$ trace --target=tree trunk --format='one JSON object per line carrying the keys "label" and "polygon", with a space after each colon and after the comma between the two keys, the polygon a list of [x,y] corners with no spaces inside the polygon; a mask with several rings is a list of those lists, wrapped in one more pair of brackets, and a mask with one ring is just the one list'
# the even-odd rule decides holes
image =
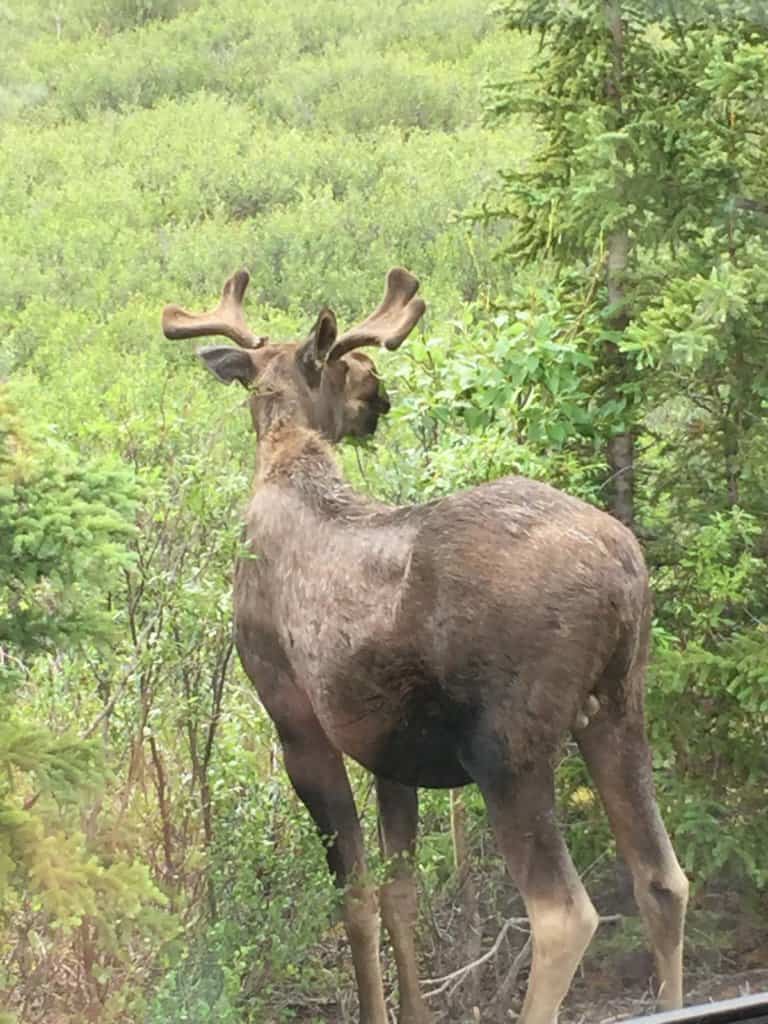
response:
{"label": "tree trunk", "polygon": [[[212,681],[211,711],[206,735],[202,761],[200,768],[200,794],[205,848],[209,858],[212,853],[214,834],[212,812],[212,797],[210,783],[210,768],[216,735],[221,715],[223,691],[235,642],[230,638],[225,647]],[[218,910],[214,880],[210,863],[207,865],[207,896],[210,921],[218,920]]]}
{"label": "tree trunk", "polygon": [[[472,962],[480,956],[482,945],[482,931],[478,896],[471,870],[466,824],[466,810],[462,791],[454,789],[450,791],[450,810],[455,872],[465,926],[465,939],[462,957],[466,962]],[[475,972],[467,979],[466,992],[471,1003],[476,1004],[479,999],[479,975]]]}
{"label": "tree trunk", "polygon": [[[630,422],[625,430],[611,437],[607,445],[607,460],[610,468],[609,485],[609,503],[612,513],[630,529],[634,529],[634,439]],[[623,332],[630,320],[626,303],[625,280],[631,245],[628,227],[621,227],[610,233],[607,242],[606,281],[609,305],[612,311],[607,325],[612,332]],[[615,128],[620,129],[623,123],[622,83],[624,59],[624,38],[620,0],[606,0],[604,7],[606,20],[612,39],[612,68],[606,83],[606,94],[615,111]],[[627,358],[613,341],[605,343],[609,375],[609,388],[618,396],[622,385],[626,382],[630,368]],[[618,192],[624,192],[623,171],[618,171],[619,179],[615,185]],[[631,419],[631,410],[627,409],[627,419]]]}
{"label": "tree trunk", "polygon": [[614,516],[631,529],[634,529],[634,440],[631,431],[615,435],[608,441],[607,456],[611,472],[610,508]]}
{"label": "tree trunk", "polygon": [[[630,529],[634,529],[634,441],[633,432],[629,429],[610,438],[607,447],[607,456],[610,469],[610,507],[614,515]],[[609,328],[613,331],[623,331],[629,322],[623,279],[627,266],[630,248],[628,230],[615,231],[609,238],[606,279],[609,303],[614,311],[609,321]],[[606,346],[612,390],[618,390],[627,377],[628,367],[626,358],[615,343],[607,341]]]}
{"label": "tree trunk", "polygon": [[729,414],[723,425],[723,442],[727,488],[727,500],[729,509],[740,505],[740,461],[739,457],[740,437],[740,423]]}
{"label": "tree trunk", "polygon": [[168,884],[174,881],[174,869],[173,844],[171,818],[168,796],[168,790],[163,763],[155,737],[151,735],[148,740],[155,771],[155,783],[162,829],[164,864],[164,881]]}

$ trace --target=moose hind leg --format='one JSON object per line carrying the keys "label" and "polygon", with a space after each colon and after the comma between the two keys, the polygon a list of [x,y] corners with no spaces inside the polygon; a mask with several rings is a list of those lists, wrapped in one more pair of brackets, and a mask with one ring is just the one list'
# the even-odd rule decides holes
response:
{"label": "moose hind leg", "polygon": [[350,943],[360,1003],[360,1024],[389,1024],[384,1000],[379,955],[380,923],[375,888],[366,881],[366,863],[361,829],[349,781],[341,754],[332,747],[312,714],[308,713],[298,726],[295,718],[289,726],[278,727],[283,747],[286,770],[299,797],[306,806],[327,846],[328,864],[337,884],[345,890],[343,911],[345,928]]}
{"label": "moose hind leg", "polygon": [[626,711],[610,705],[601,710],[586,729],[577,735],[577,740],[604,804],[620,851],[632,874],[635,897],[653,949],[660,987],[658,1001],[662,1010],[682,1007],[682,963],[684,923],[689,883],[680,867],[662,820],[655,797],[650,750],[646,737],[642,711],[638,709]]}
{"label": "moose hind leg", "polygon": [[[520,890],[530,922],[533,948],[532,966],[527,991],[519,1024],[556,1024],[559,1007],[568,990],[577,967],[597,927],[598,916],[575,869],[555,820],[553,770],[548,760],[515,769],[500,755],[492,773],[487,772],[488,759],[485,755],[473,773],[483,793],[498,844],[506,859],[510,874]],[[472,761],[467,761],[467,769],[472,772]]]}
{"label": "moose hind leg", "polygon": [[418,819],[418,797],[415,789],[376,777],[376,782],[379,811],[379,838],[382,853],[387,862],[388,881],[381,886],[380,895],[383,920],[390,937],[397,966],[400,1001],[399,1024],[430,1024],[432,1017],[420,991],[414,934],[417,918],[417,892],[414,868]]}

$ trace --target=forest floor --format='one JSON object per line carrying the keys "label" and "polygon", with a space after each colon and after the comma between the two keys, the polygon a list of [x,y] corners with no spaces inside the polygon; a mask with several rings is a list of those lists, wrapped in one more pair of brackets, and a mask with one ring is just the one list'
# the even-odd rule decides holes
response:
{"label": "forest floor", "polygon": [[[610,973],[611,964],[606,964],[604,973],[591,974],[588,979],[581,979],[575,983],[568,1000],[561,1014],[561,1024],[611,1024],[655,1013],[651,990],[646,982],[645,993],[634,984],[624,987],[622,976]],[[723,974],[714,974],[704,969],[689,970],[686,974],[685,1004],[691,1006],[768,991],[768,967],[735,971]]]}
{"label": "forest floor", "polygon": [[[752,907],[734,880],[723,879],[705,892],[695,894],[688,914],[684,989],[686,1006],[768,991],[768,923],[759,907]],[[654,1013],[652,957],[646,946],[625,880],[622,892],[612,892],[610,897],[630,925],[612,942],[610,936],[599,939],[576,979],[561,1016],[562,1024],[606,1024]],[[632,949],[626,940],[633,933],[636,939]]]}
{"label": "forest floor", "polygon": [[[624,869],[615,864],[589,887],[603,922],[582,964],[560,1014],[561,1024],[609,1024],[654,1013],[653,963],[631,895],[631,885]],[[685,1005],[692,1005],[768,991],[768,924],[764,907],[753,906],[732,880],[725,879],[693,897],[688,916],[686,934]],[[522,951],[527,939],[523,928],[513,928],[504,934],[495,953],[431,1000],[436,1024],[507,1024],[517,1018],[525,991],[529,961]],[[523,908],[506,880],[486,878],[484,892],[478,878],[473,880],[483,896],[478,900],[483,938],[473,946],[460,896],[430,908],[431,925],[422,936],[422,975],[442,980],[484,956],[497,944],[505,920],[521,918]],[[352,1024],[356,1019],[352,991],[343,991],[338,1000],[310,1007],[293,1004],[292,1011],[301,1022],[324,1020],[336,1024]],[[325,949],[329,961],[342,956],[348,961],[349,951],[338,929],[336,950]],[[492,892],[498,901],[496,915],[489,914]],[[396,1022],[396,998],[392,998],[392,1022]],[[388,987],[394,987],[394,979],[390,974]],[[388,968],[391,956],[384,955]],[[511,971],[516,977],[510,986]]]}
{"label": "forest floor", "polygon": [[[560,1015],[561,1024],[605,1024],[655,1013],[653,963],[633,897],[630,876],[620,862],[604,866],[602,873],[589,881],[590,893],[603,921],[579,970]],[[724,878],[693,895],[686,925],[685,1004],[692,1005],[768,990],[768,922],[763,908],[753,905],[734,879]],[[527,966],[519,972],[510,996],[500,1001],[498,995],[519,955],[525,936],[519,937],[495,964],[482,965],[485,973],[476,983],[474,1006],[466,993],[436,1013],[439,1024],[469,1024],[478,1020],[486,1024],[504,1024],[517,1018],[527,982]],[[509,893],[510,903],[504,907],[504,914],[523,913],[522,905],[505,880],[497,897]],[[485,939],[483,951],[490,945]]]}

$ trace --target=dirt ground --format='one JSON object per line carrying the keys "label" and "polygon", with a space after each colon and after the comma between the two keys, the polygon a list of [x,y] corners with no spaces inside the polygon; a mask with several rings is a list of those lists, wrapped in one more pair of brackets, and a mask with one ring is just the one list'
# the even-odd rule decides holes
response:
{"label": "dirt ground", "polygon": [[[609,1024],[655,1013],[651,957],[643,949],[624,953],[597,951],[589,956],[576,978],[561,1011],[559,1024]],[[685,1004],[692,1005],[768,991],[768,925],[758,948],[738,951],[734,947],[716,951],[715,957],[704,957],[686,965],[685,984]],[[527,979],[527,971],[522,973],[516,992],[505,1012],[486,1004],[493,987],[481,985],[477,1007],[433,1005],[438,1024],[508,1024],[517,1018]]]}
{"label": "dirt ground", "polygon": [[[579,979],[575,984],[561,1014],[561,1024],[608,1024],[655,1013],[651,986],[646,983],[645,990],[634,981],[625,986],[620,974],[610,980],[606,979],[598,986],[586,979]],[[685,1001],[688,1006],[768,991],[768,967],[748,969],[721,974],[714,974],[705,970],[689,971],[686,976]]]}
{"label": "dirt ground", "polygon": [[[695,893],[687,919],[684,990],[686,1006],[768,991],[768,917],[765,904],[757,905],[746,896],[732,879],[722,878],[705,892]],[[652,957],[646,948],[635,910],[624,891],[619,898],[626,916],[620,940],[612,942],[610,935],[601,937],[576,979],[561,1017],[563,1024],[604,1024],[653,1013]],[[634,948],[628,948],[627,938],[635,939]]]}
{"label": "dirt ground", "polygon": [[[653,963],[631,893],[631,885],[625,869],[617,863],[612,872],[603,876],[591,893],[605,920],[586,956],[560,1013],[560,1024],[607,1024],[655,1013]],[[685,1004],[692,1005],[768,991],[768,907],[752,902],[731,879],[722,878],[705,892],[694,893],[687,920],[685,966]],[[470,1016],[443,1016],[444,1024],[463,1024],[479,1020],[486,1024],[505,1024],[516,1019],[527,980],[527,971],[521,973],[510,1010]]]}
{"label": "dirt ground", "polygon": [[[604,920],[571,988],[560,1015],[560,1024],[607,1024],[655,1013],[653,964],[631,894],[631,887],[624,869],[619,865],[611,877],[603,877],[593,897]],[[685,1004],[692,1005],[768,991],[768,916],[765,905],[754,905],[731,880],[723,879],[706,891],[695,894],[687,919],[685,977]],[[527,982],[527,969],[521,972],[512,998],[502,1012],[486,1000],[500,974],[498,968],[479,985],[479,1011],[467,1006],[441,1007],[437,1014],[440,1024],[469,1024],[478,1020],[485,1024],[505,1024],[516,1019]],[[514,960],[514,950],[507,959]]]}
{"label": "dirt ground", "polygon": [[[529,960],[520,954],[527,940],[525,914],[516,892],[503,874],[474,878],[476,902],[468,907],[464,893],[452,893],[428,910],[420,935],[421,978],[437,979],[431,989],[441,989],[429,1002],[437,1024],[509,1024],[517,1019],[527,983]],[[592,878],[589,890],[603,921],[578,972],[560,1014],[560,1024],[609,1024],[655,1013],[653,964],[633,899],[629,877],[619,862],[605,866],[600,878]],[[768,991],[768,902],[748,896],[733,879],[722,878],[705,892],[694,892],[687,919],[684,986],[686,1006]],[[324,949],[328,965],[343,966],[344,988],[331,998],[318,998],[311,1007],[297,1001],[292,1003],[293,1019],[303,1022],[323,1020],[335,1024],[358,1024],[348,945],[340,927],[335,930],[335,941]],[[387,990],[394,991],[395,979],[390,950],[383,950]],[[389,998],[392,1024],[397,1022],[395,994]],[[463,968],[479,959],[483,963],[464,975]],[[513,918],[515,926],[504,931],[504,923]]]}

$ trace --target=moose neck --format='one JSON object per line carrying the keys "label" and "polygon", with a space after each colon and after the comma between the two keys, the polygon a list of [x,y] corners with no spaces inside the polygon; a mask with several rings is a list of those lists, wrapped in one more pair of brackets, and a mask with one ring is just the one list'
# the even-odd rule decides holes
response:
{"label": "moose neck", "polygon": [[333,518],[338,515],[349,517],[381,506],[354,491],[344,479],[331,444],[316,430],[291,422],[276,422],[259,440],[254,492],[265,487],[276,486],[294,493],[302,502],[324,518]]}

